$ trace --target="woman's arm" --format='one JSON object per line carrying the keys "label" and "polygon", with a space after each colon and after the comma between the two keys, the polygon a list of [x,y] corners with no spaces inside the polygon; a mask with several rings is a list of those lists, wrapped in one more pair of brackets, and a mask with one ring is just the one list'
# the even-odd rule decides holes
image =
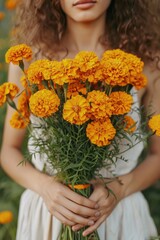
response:
{"label": "woman's arm", "polygon": [[[129,174],[130,178],[130,181],[129,181],[125,191],[125,196],[129,195],[134,192],[143,190],[151,185],[160,178],[160,138],[155,135],[151,137],[149,141],[149,145],[148,154],[146,158],[134,171]],[[155,114],[160,114],[160,78],[159,71],[156,70],[150,67],[145,67],[144,72],[148,79],[148,82],[145,93],[141,99],[142,100],[142,104],[147,108],[145,109],[149,109]]]}
{"label": "woman's arm", "polygon": [[[75,193],[67,187],[60,183],[56,181],[53,177],[43,173],[34,168],[28,161],[26,164],[19,164],[24,158],[21,152],[21,148],[23,140],[25,136],[25,130],[15,129],[10,126],[9,121],[11,117],[14,110],[10,107],[8,107],[5,123],[4,130],[3,140],[1,152],[0,163],[5,172],[19,184],[34,191],[40,195],[44,200],[48,208],[48,210],[62,222],[68,225],[73,225],[76,223],[85,223],[85,225],[92,225],[94,222],[85,218],[86,215],[90,216],[94,216],[97,211],[97,204],[93,201],[79,195]],[[19,80],[22,74],[18,66],[11,65],[9,71],[9,81],[16,83],[20,88]]]}

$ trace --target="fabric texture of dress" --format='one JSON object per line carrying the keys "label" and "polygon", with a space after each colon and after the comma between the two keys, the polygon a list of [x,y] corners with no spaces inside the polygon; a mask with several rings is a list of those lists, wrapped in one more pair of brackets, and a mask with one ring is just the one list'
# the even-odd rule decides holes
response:
{"label": "fabric texture of dress", "polygon": [[[101,240],[149,240],[152,236],[156,236],[157,232],[153,220],[150,215],[148,205],[142,193],[141,192],[137,192],[120,201],[109,217],[105,220],[98,229],[99,236]],[[42,198],[36,193],[30,190],[25,190],[21,198],[19,212],[18,224],[16,240],[58,240],[59,233],[61,228],[61,223],[54,217],[49,213]],[[123,156],[127,161],[127,162],[120,160],[117,162],[116,167],[113,167],[112,171],[115,175],[119,176],[128,173],[136,167],[138,159],[143,149],[143,144],[139,143],[131,149],[123,154]],[[45,159],[39,158],[41,157],[36,153],[32,161],[36,168],[42,171],[45,163]],[[104,177],[108,177],[108,171],[102,168],[101,173]],[[133,95],[135,104],[134,106],[138,106],[137,95],[135,94]],[[131,111],[130,115],[135,119],[138,120],[138,114],[137,116]],[[30,139],[29,145],[30,151],[35,151],[32,148],[32,140]],[[52,171],[48,165],[46,168],[48,173],[52,175]],[[36,134],[42,134],[41,133],[39,128],[39,133],[36,132]],[[31,120],[34,121],[34,118]]]}

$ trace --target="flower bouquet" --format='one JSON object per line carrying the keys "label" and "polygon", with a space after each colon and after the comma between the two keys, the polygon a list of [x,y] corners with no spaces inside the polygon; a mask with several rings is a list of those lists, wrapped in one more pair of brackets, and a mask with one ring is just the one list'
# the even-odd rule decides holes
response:
{"label": "flower bouquet", "polygon": [[[65,59],[61,61],[43,59],[32,62],[26,70],[24,67],[24,60],[30,61],[32,57],[32,51],[30,47],[24,44],[9,48],[6,54],[6,61],[14,64],[18,64],[24,74],[21,79],[21,83],[25,90],[19,93],[18,87],[12,83],[5,83],[0,86],[0,106],[7,101],[16,111],[9,123],[15,128],[24,128],[28,126],[35,148],[35,153],[46,155],[46,160],[52,169],[56,171],[56,178],[74,191],[86,197],[90,196],[92,192],[91,180],[97,177],[102,178],[98,172],[103,168],[108,169],[120,159],[124,160],[122,154],[134,146],[130,136],[136,137],[136,144],[146,139],[152,132],[142,134],[145,123],[140,126],[129,114],[130,110],[140,112],[140,109],[134,108],[134,102],[132,92],[133,88],[138,90],[145,86],[147,82],[146,78],[143,74],[143,62],[136,56],[125,52],[119,49],[106,51],[100,60],[94,52],[83,51],[78,53],[74,59]],[[82,233],[85,227],[77,233],[72,231],[71,227],[62,224],[62,228],[59,239],[64,240],[84,239],[89,240],[98,240],[99,237],[96,231],[89,236],[83,237]],[[156,118],[151,120],[150,125],[154,131],[160,131],[159,125],[154,123],[160,120]],[[35,133],[34,129],[40,129],[41,133],[38,137]],[[121,145],[125,138],[125,150],[121,151]],[[32,115],[38,119],[37,124],[32,122]],[[19,96],[18,104],[16,105],[13,100],[17,96]]]}

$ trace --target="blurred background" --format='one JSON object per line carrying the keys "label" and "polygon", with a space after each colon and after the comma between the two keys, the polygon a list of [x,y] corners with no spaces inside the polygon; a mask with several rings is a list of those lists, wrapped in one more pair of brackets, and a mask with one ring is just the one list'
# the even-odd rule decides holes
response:
{"label": "blurred background", "polygon": [[[0,240],[15,240],[16,227],[17,223],[18,209],[20,196],[23,191],[23,189],[15,183],[5,174],[0,167]],[[12,22],[14,22],[14,16],[18,0],[1,0],[0,3],[0,85],[7,80],[7,72],[8,66],[5,62],[5,53],[8,48],[12,45],[11,39],[12,31]],[[155,185],[145,191],[144,194],[147,199],[149,203],[151,214],[155,222],[157,227],[160,235],[160,182],[157,182]],[[2,141],[3,129],[4,119],[6,110],[6,106],[0,108],[0,147]],[[13,215],[13,219],[10,219],[10,221],[1,221],[1,214],[5,211],[10,211]],[[25,152],[25,145],[24,150]]]}

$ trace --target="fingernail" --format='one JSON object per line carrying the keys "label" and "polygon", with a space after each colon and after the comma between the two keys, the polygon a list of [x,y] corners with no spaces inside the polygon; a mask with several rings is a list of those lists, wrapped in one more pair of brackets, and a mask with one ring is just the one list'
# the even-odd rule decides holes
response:
{"label": "fingernail", "polygon": [[74,231],[77,231],[79,229],[75,227],[72,227],[73,232]]}
{"label": "fingernail", "polygon": [[82,235],[85,237],[85,236],[89,233],[85,231],[85,233],[84,231]]}
{"label": "fingernail", "polygon": [[72,228],[72,231],[76,232],[78,229],[74,228]]}
{"label": "fingernail", "polygon": [[97,217],[101,216],[100,215],[100,212],[96,212],[95,215]]}
{"label": "fingernail", "polygon": [[93,225],[94,223],[94,221],[90,220],[88,223],[88,225]]}

